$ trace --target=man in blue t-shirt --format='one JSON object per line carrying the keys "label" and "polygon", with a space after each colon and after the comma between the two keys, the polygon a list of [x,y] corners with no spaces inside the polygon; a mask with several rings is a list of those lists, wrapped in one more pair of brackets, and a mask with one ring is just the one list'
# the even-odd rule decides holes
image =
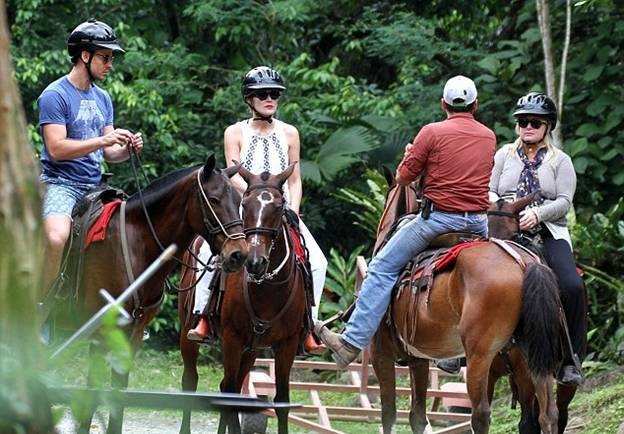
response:
{"label": "man in blue t-shirt", "polygon": [[40,114],[39,123],[44,143],[41,159],[42,169],[41,179],[46,188],[43,203],[44,230],[46,237],[46,257],[44,275],[46,290],[57,274],[64,247],[71,231],[71,215],[74,205],[101,182],[101,164],[103,160],[110,162],[121,162],[129,158],[129,149],[133,148],[139,153],[144,145],[140,133],[136,134],[124,129],[116,129],[113,125],[114,114],[111,99],[107,92],[95,85],[95,80],[103,80],[112,68],[114,53],[124,53],[112,28],[103,22],[90,20],[81,24],[73,30],[68,39],[68,50],[73,66],[69,74],[53,82],[43,91],[38,100]]}

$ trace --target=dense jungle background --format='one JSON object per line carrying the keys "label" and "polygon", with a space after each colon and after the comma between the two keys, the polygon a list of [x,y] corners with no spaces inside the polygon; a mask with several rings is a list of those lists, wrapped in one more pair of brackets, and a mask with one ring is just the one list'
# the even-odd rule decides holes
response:
{"label": "dense jungle background", "polygon": [[[439,101],[444,81],[458,73],[474,78],[479,91],[480,109],[477,118],[496,132],[500,146],[514,139],[512,111],[517,98],[531,90],[545,90],[544,54],[534,1],[444,0],[425,1],[278,0],[274,1],[117,0],[8,0],[7,5],[12,43],[11,52],[27,117],[29,138],[38,150],[43,146],[37,125],[36,98],[48,84],[71,69],[65,46],[67,35],[78,24],[92,16],[113,25],[128,52],[115,60],[115,71],[102,84],[114,100],[116,126],[142,132],[146,142],[142,160],[152,179],[175,169],[203,161],[209,153],[216,152],[223,166],[222,144],[224,127],[249,115],[240,95],[240,78],[251,67],[265,63],[278,69],[286,79],[288,90],[280,105],[279,117],[300,129],[304,183],[303,217],[327,254],[331,268],[322,310],[326,315],[351,302],[354,258],[359,251],[369,256],[373,232],[386,188],[379,170],[382,163],[394,169],[405,147],[423,124],[442,119]],[[617,1],[572,1],[571,32],[562,107],[563,149],[572,156],[578,177],[573,228],[576,256],[585,270],[590,300],[590,362],[598,364],[624,361],[624,229],[624,62],[624,3]],[[566,1],[550,2],[550,22],[557,81],[565,35]],[[175,298],[171,296],[151,331],[158,341],[174,345],[176,331]],[[113,183],[131,193],[136,189],[128,163],[106,168],[115,173]]]}

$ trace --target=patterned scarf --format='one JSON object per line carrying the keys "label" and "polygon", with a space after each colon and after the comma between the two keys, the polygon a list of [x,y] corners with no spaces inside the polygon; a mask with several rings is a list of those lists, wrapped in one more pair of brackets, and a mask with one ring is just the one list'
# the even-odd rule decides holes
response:
{"label": "patterned scarf", "polygon": [[[547,152],[547,148],[545,147],[538,149],[534,161],[530,161],[525,153],[524,149],[521,145],[517,151],[520,158],[524,165],[524,167],[521,173],[518,181],[516,197],[519,198],[529,195],[535,191],[540,190],[540,185],[537,173],[537,170],[540,166]],[[535,206],[543,204],[544,200],[541,196],[537,201],[533,202],[530,206]]]}

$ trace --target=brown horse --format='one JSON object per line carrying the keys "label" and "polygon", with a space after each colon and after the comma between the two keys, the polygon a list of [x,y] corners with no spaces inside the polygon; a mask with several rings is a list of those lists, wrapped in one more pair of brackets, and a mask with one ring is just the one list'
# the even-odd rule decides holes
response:
{"label": "brown horse", "polygon": [[[493,395],[495,385],[499,378],[509,375],[512,389],[514,394],[521,406],[521,419],[518,425],[519,434],[537,434],[541,433],[538,417],[539,411],[534,388],[526,362],[518,348],[513,347],[506,356],[499,356],[495,359],[490,372],[489,386],[490,401]],[[514,239],[520,234],[519,221],[519,212],[525,207],[522,201],[511,202],[499,201],[490,207],[489,213],[489,225],[488,229],[490,236],[505,239]],[[573,385],[557,384],[556,401],[559,415],[558,420],[558,433],[563,434],[568,423],[568,407],[575,395],[577,387]]]}
{"label": "brown horse", "polygon": [[[145,270],[161,253],[160,244],[166,246],[174,242],[178,247],[178,258],[187,248],[198,233],[208,240],[213,250],[221,253],[226,270],[233,271],[241,268],[246,257],[247,249],[238,212],[240,197],[228,179],[236,173],[237,167],[221,170],[215,168],[215,156],[210,156],[204,165],[182,169],[171,173],[150,184],[140,195],[136,194],[128,200],[125,214],[127,242],[131,272],[136,276]],[[85,253],[84,262],[85,277],[79,292],[84,300],[82,309],[88,316],[101,308],[103,301],[97,292],[104,287],[116,298],[130,284],[122,252],[120,211],[111,218],[105,240],[91,245]],[[163,295],[165,280],[177,264],[172,261],[163,266],[138,292],[139,307],[130,302],[126,307],[129,312],[134,312],[134,321],[127,329],[133,349],[137,349],[141,343],[144,329],[158,312]],[[107,432],[121,432],[123,408],[111,413]],[[126,388],[128,383],[128,373],[122,374],[111,370],[111,384],[117,388]],[[144,210],[143,204],[158,240],[152,235]],[[82,426],[81,430],[89,432],[90,418]],[[91,345],[91,352],[99,351],[99,345]],[[94,380],[90,372],[88,381]]]}
{"label": "brown horse", "polygon": [[[414,293],[408,289],[402,291],[394,299],[386,319],[381,324],[372,344],[372,362],[380,383],[380,394],[382,406],[382,424],[384,433],[390,433],[396,419],[395,360],[403,360],[409,364],[412,394],[411,399],[410,424],[414,433],[423,433],[428,423],[425,410],[429,360],[457,357],[465,354],[467,361],[467,387],[472,406],[472,428],[475,433],[488,433],[490,421],[490,402],[488,376],[492,362],[498,353],[515,338],[527,360],[539,404],[539,422],[544,433],[555,434],[557,425],[557,412],[552,394],[553,375],[559,360],[558,298],[556,278],[550,269],[535,262],[534,256],[514,247],[515,256],[521,257],[518,261],[495,243],[489,242],[474,246],[461,252],[452,268],[437,275],[428,294]],[[406,197],[414,193],[409,187],[395,186],[391,189],[406,189],[403,195],[389,193],[388,197]],[[387,207],[406,206],[390,202]],[[524,269],[519,262],[529,265]]]}
{"label": "brown horse", "polygon": [[[294,169],[294,163],[281,174],[271,175],[266,172],[260,175],[255,175],[241,167],[238,172],[248,184],[242,203],[245,232],[249,247],[246,270],[224,276],[222,281],[223,299],[219,315],[220,321],[218,329],[222,344],[224,375],[220,388],[222,392],[240,392],[245,378],[253,366],[259,349],[269,347],[273,350],[276,362],[276,402],[289,402],[289,377],[291,368],[300,343],[307,332],[305,325],[306,298],[303,274],[296,262],[284,222],[285,203],[282,187]],[[186,330],[182,330],[180,342],[184,365],[184,371],[182,385],[184,390],[197,390],[197,365],[198,343],[186,340]],[[239,423],[237,414],[223,413],[219,432],[225,432],[225,425],[232,432],[239,432]],[[277,409],[279,433],[287,433],[288,409]],[[190,412],[185,412],[180,432],[188,433],[190,429]],[[187,314],[184,310],[180,310],[181,321]]]}

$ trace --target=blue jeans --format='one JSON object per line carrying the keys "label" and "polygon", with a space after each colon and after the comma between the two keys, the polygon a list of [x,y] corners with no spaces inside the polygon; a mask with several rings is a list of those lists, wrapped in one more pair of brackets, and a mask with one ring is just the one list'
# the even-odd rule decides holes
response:
{"label": "blue jeans", "polygon": [[389,305],[392,290],[406,264],[416,255],[426,249],[429,243],[438,235],[449,232],[471,232],[487,237],[487,217],[485,213],[477,214],[456,214],[434,211],[427,220],[422,219],[420,215],[397,231],[389,241],[370,262],[367,275],[362,285],[355,309],[347,324],[346,329],[342,336],[345,341],[361,350],[369,344],[379,325]]}

